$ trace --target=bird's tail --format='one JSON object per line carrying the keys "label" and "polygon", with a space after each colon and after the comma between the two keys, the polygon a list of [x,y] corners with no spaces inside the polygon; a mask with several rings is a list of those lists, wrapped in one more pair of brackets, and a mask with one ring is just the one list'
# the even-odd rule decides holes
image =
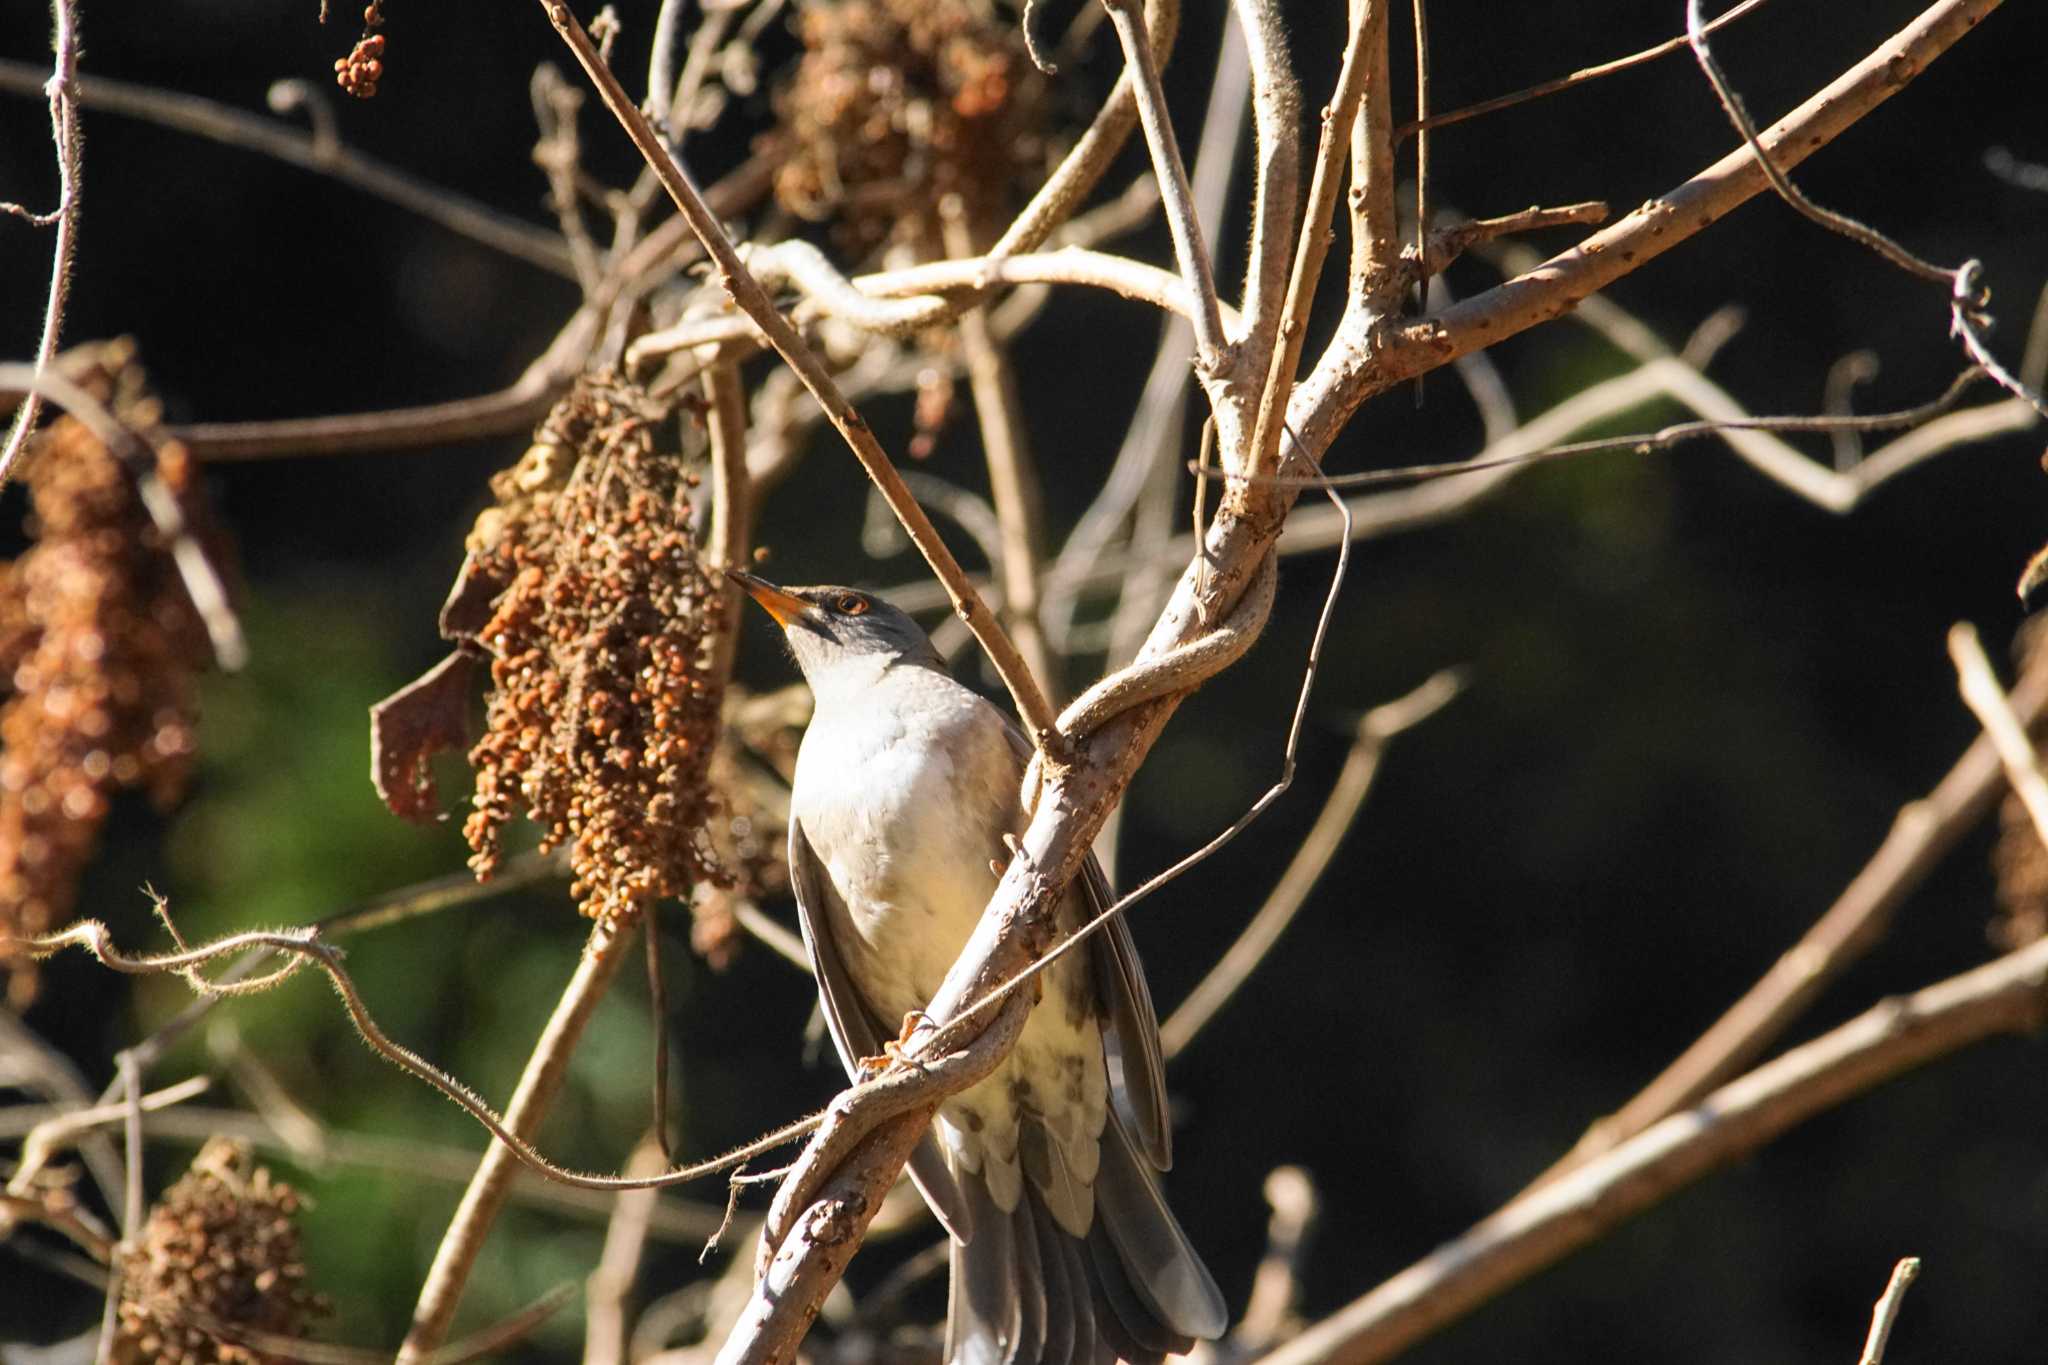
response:
{"label": "bird's tail", "polygon": [[970,1177],[959,1182],[971,1207],[971,1242],[954,1241],[946,1355],[949,1365],[1111,1365],[1118,1360],[1148,1365],[1191,1349],[1196,1339],[1219,1337],[1227,1324],[1226,1309],[1215,1283],[1164,1201],[1158,1182],[1112,1112],[1101,1139],[1092,1221],[1086,1238],[1076,1238],[1059,1225],[1033,1181],[1026,1179],[1016,1209],[1006,1212],[995,1205],[983,1180]]}

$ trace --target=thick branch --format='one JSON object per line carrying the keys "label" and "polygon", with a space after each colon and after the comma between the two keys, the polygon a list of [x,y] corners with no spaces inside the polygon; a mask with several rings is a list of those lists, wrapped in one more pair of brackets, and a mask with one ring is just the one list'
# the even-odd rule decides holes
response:
{"label": "thick branch", "polygon": [[1351,136],[1350,228],[1351,244],[1349,299],[1378,317],[1398,309],[1400,286],[1396,277],[1401,253],[1395,202],[1395,173],[1388,31],[1389,0],[1350,0],[1350,22],[1365,92],[1365,106],[1355,121],[1337,128],[1337,136]]}
{"label": "thick branch", "polygon": [[1903,998],[1893,999],[1711,1094],[1696,1108],[1673,1116],[1571,1175],[1514,1202],[1270,1355],[1261,1365],[1368,1365],[1385,1360],[1725,1163],[1767,1144],[1785,1131],[1915,1067],[2000,1033],[2032,1032],[2048,1014],[2048,939],[1996,961]]}
{"label": "thick branch", "polygon": [[[490,1228],[508,1196],[520,1163],[509,1147],[498,1141],[486,1152],[442,1240],[415,1309],[412,1323],[397,1358],[401,1362],[417,1362],[429,1356],[446,1338],[464,1288]],[[542,1032],[505,1112],[505,1126],[520,1137],[530,1139],[550,1109],[564,1079],[574,1048],[632,943],[632,926],[615,926],[602,922],[595,926],[571,980]]]}
{"label": "thick branch", "polygon": [[[2006,786],[1997,749],[1989,737],[1980,735],[1929,794],[1902,807],[1881,845],[1824,914],[1732,1007],[1639,1093],[1609,1117],[1594,1125],[1573,1149],[1533,1184],[1537,1188],[1579,1167],[1699,1099],[1766,1050],[1821,991],[1881,939],[1898,907],[1969,830],[1983,819]],[[2014,693],[2013,702],[2030,724],[2048,708],[2048,665],[2029,670]]]}

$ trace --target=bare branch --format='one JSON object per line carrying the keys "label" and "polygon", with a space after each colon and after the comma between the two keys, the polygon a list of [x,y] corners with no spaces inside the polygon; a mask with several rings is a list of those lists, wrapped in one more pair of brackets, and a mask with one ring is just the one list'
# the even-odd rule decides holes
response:
{"label": "bare branch", "polygon": [[2027,723],[2019,717],[1985,654],[1974,625],[1959,621],[1948,632],[1948,648],[1958,674],[1959,690],[1997,752],[2012,790],[2020,797],[2044,844],[2048,844],[2048,781],[2028,734]]}
{"label": "bare branch", "polygon": [[1141,21],[1138,0],[1104,0],[1125,55],[1127,69],[1135,75],[1133,87],[1176,255],[1184,279],[1197,304],[1193,320],[1197,339],[1197,366],[1203,374],[1212,374],[1223,365],[1227,345],[1218,301],[1213,264],[1206,245],[1160,80],[1160,64]]}
{"label": "bare branch", "polygon": [[[43,321],[33,369],[36,380],[44,379],[57,350],[70,286],[79,225],[83,167],[83,146],[76,105],[78,41],[75,0],[50,0],[54,23],[53,70],[45,86],[59,175],[59,204],[54,213],[53,262]],[[39,419],[44,395],[33,383],[14,415],[4,446],[0,446],[0,490],[13,477],[19,458]],[[48,225],[52,219],[14,209],[38,225]]]}
{"label": "bare branch", "polygon": [[[1137,121],[1137,111],[1128,72],[1121,75],[1087,130],[990,251],[992,257],[1000,258],[1032,251],[1075,212],[1118,155]],[[1172,52],[1179,25],[1179,0],[1148,0],[1146,7],[1147,40],[1156,60],[1163,64]]]}
{"label": "bare branch", "polygon": [[[1255,195],[1244,292],[1244,325],[1238,332],[1238,363],[1248,375],[1267,373],[1283,316],[1290,261],[1286,244],[1294,240],[1300,176],[1300,90],[1287,56],[1283,24],[1272,0],[1232,0],[1234,23],[1225,39],[1225,50],[1241,49],[1249,63],[1255,144]],[[1197,186],[1217,159],[1206,132],[1195,170]],[[1219,73],[1213,85],[1212,101],[1226,88],[1219,58]]]}
{"label": "bare branch", "polygon": [[1563,1179],[1512,1203],[1263,1359],[1265,1365],[1376,1365],[1725,1163],[1762,1147],[1789,1129],[1925,1062],[1995,1035],[2038,1030],[2048,1014],[2048,939],[2017,952],[1907,996],[1885,1001],[1842,1026],[1715,1091],[1695,1108],[1675,1115]]}
{"label": "bare branch", "polygon": [[[714,570],[742,568],[748,561],[754,511],[747,462],[747,415],[745,395],[737,365],[729,360],[714,360],[704,371],[704,386],[708,405],[712,491],[707,563]],[[712,581],[722,584],[722,611],[710,676],[720,697],[731,676],[743,620],[743,607],[737,585],[716,572]]]}
{"label": "bare branch", "polygon": [[[1325,137],[1350,138],[1351,179],[1350,202],[1351,251],[1348,299],[1376,315],[1397,311],[1399,286],[1393,281],[1401,253],[1395,203],[1395,174],[1388,29],[1389,0],[1350,0],[1350,38],[1346,50],[1346,64],[1359,67],[1355,79],[1362,83],[1364,107],[1355,118],[1331,126],[1326,110]],[[1326,158],[1319,152],[1318,167]]]}
{"label": "bare branch", "polygon": [[[1366,396],[1567,312],[1588,295],[1671,249],[1769,186],[1755,153],[1746,145],[1535,270],[1421,320],[1386,331],[1372,349],[1363,346],[1363,319],[1328,352],[1307,384],[1297,428],[1312,447],[1326,446],[1330,433]],[[1901,89],[1996,6],[1999,0],[1941,0],[1773,126],[1761,139],[1779,170],[1798,165]]]}
{"label": "bare branch", "polygon": [[[1696,1102],[1768,1049],[1819,994],[1882,939],[1898,909],[1964,835],[1987,815],[2006,786],[1997,751],[1989,736],[1979,736],[1928,794],[1900,808],[1884,840],[1831,906],[1751,988],[1651,1082],[1611,1116],[1594,1125],[1568,1153],[1530,1185],[1531,1191],[1542,1187]],[[2017,687],[2014,700],[2030,725],[2048,709],[2048,666],[2031,668]]]}
{"label": "bare branch", "polygon": [[[1575,71],[1567,75],[1507,94],[1400,125],[1393,131],[1396,144],[1413,136],[1535,100],[1577,85],[1631,68],[1684,49],[1688,44],[1688,37],[1682,34],[1657,45],[1622,58]],[[1705,31],[1711,33],[1745,16],[1763,4],[1766,0],[1745,0],[1705,26]]]}
{"label": "bare branch", "polygon": [[1252,974],[1305,903],[1356,818],[1371,787],[1386,746],[1393,737],[1423,721],[1453,699],[1462,686],[1461,676],[1453,669],[1437,673],[1408,695],[1369,710],[1354,728],[1354,739],[1327,801],[1297,849],[1275,889],[1218,962],[1160,1027],[1162,1051],[1168,1059],[1175,1058]]}
{"label": "bare branch", "polygon": [[[1033,674],[1043,682],[1052,701],[1059,693],[1057,661],[1046,643],[1040,604],[1040,558],[1044,535],[1040,479],[1023,417],[1024,405],[1007,352],[995,337],[986,309],[977,306],[963,312],[957,324],[987,466],[1000,539],[1000,553],[991,564],[1002,586],[1002,614]],[[974,228],[966,222],[960,198],[950,195],[942,210],[949,254],[971,257],[975,252]]]}
{"label": "bare branch", "polygon": [[1320,1209],[1315,1185],[1306,1170],[1284,1165],[1270,1172],[1262,1189],[1271,1211],[1267,1229],[1267,1249],[1255,1273],[1245,1313],[1229,1337],[1229,1346],[1240,1355],[1263,1353],[1299,1330],[1298,1310],[1302,1289],[1302,1260]]}
{"label": "bare branch", "polygon": [[1882,1365],[1892,1329],[1906,1292],[1917,1278],[1921,1265],[1918,1257],[1906,1257],[1897,1262],[1884,1292],[1873,1309],[1871,1325],[1859,1361],[1859,1365]]}
{"label": "bare branch", "polygon": [[895,1067],[879,1081],[843,1094],[827,1111],[827,1119],[779,1191],[764,1234],[755,1290],[717,1357],[718,1365],[762,1365],[792,1359],[830,1289],[838,1280],[941,1100],[994,1071],[1022,1031],[1035,995],[1012,996],[993,1019],[957,1053],[932,1055],[951,1026],[929,1033],[914,1065]]}
{"label": "bare branch", "polygon": [[[1278,450],[1288,402],[1293,392],[1311,308],[1331,235],[1328,227],[1335,209],[1347,134],[1372,143],[1383,136],[1385,122],[1373,123],[1386,107],[1385,0],[1359,0],[1333,96],[1322,112],[1321,129],[1307,204],[1295,245],[1281,327],[1266,373],[1259,380],[1259,396],[1251,443],[1240,469],[1255,476],[1278,469]],[[1378,203],[1375,183],[1361,180],[1358,165],[1353,168],[1354,234],[1364,221],[1368,231],[1378,231],[1377,216],[1383,208],[1391,219],[1393,187],[1388,179],[1384,204]],[[1386,241],[1375,246],[1368,271],[1391,270],[1398,264],[1399,250],[1389,221]],[[1240,498],[1248,485],[1233,482],[1225,498]],[[1364,297],[1360,279],[1354,278],[1353,299]],[[1361,266],[1354,241],[1354,277]],[[1376,254],[1382,245],[1392,252],[1385,260]],[[1352,142],[1355,164],[1359,143]],[[1385,282],[1374,278],[1374,289]]]}

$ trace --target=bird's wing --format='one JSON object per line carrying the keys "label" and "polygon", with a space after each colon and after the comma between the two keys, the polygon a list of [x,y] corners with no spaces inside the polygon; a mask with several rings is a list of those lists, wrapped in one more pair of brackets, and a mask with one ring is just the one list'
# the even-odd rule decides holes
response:
{"label": "bird's wing", "polygon": [[[884,1044],[896,1035],[881,1024],[848,971],[833,934],[835,892],[795,814],[789,822],[789,865],[801,932],[814,969],[824,1018],[849,1077],[857,1074],[860,1060],[882,1055]],[[913,1180],[949,1234],[962,1242],[972,1240],[972,1216],[936,1138],[928,1132],[915,1148],[907,1164]]]}
{"label": "bird's wing", "polygon": [[[1171,1130],[1158,1020],[1127,920],[1120,914],[1094,936],[1085,949],[1108,1026],[1104,1034],[1105,1050],[1112,1061],[1111,1094],[1141,1151],[1159,1171],[1171,1168]],[[1116,899],[1100,860],[1091,852],[1074,882],[1089,919],[1103,913]],[[1004,715],[1005,734],[1021,765],[1028,762],[1034,748],[1018,726]]]}
{"label": "bird's wing", "polygon": [[[1115,1064],[1111,1074],[1113,1100],[1121,1101],[1125,1117],[1142,1152],[1160,1172],[1171,1168],[1171,1130],[1158,1019],[1127,920],[1121,913],[1097,933],[1089,955],[1110,1023],[1104,1044]],[[1091,919],[1113,904],[1116,898],[1099,861],[1091,851],[1078,878]]]}

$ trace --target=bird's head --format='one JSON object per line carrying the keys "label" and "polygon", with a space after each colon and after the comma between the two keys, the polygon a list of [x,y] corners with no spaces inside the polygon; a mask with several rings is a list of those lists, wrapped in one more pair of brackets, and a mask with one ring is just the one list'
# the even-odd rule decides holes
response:
{"label": "bird's head", "polygon": [[780,587],[752,573],[728,570],[726,574],[749,594],[780,626],[785,639],[815,693],[836,669],[863,663],[862,676],[893,663],[904,663],[943,670],[943,661],[925,632],[907,613],[871,593],[843,586]]}

